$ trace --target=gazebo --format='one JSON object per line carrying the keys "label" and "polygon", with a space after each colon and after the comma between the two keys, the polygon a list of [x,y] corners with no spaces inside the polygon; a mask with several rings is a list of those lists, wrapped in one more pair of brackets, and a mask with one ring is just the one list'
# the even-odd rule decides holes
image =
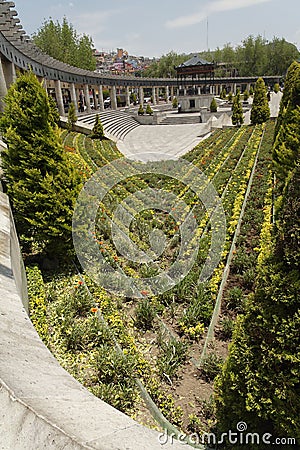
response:
{"label": "gazebo", "polygon": [[179,83],[181,79],[182,80],[186,80],[190,79],[193,85],[196,80],[205,80],[204,87],[204,92],[208,91],[207,90],[206,86],[215,84],[214,83],[215,62],[209,62],[201,58],[197,55],[194,55],[193,57],[176,67],[175,68],[177,75],[177,79]]}

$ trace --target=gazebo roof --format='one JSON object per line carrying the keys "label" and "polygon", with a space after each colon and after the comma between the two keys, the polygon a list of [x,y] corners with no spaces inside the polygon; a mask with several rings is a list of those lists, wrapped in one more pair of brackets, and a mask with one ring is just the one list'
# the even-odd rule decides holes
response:
{"label": "gazebo roof", "polygon": [[193,57],[176,67],[177,68],[191,67],[200,66],[198,67],[205,66],[212,66],[215,64],[211,62],[209,62],[201,58],[197,55],[194,55]]}

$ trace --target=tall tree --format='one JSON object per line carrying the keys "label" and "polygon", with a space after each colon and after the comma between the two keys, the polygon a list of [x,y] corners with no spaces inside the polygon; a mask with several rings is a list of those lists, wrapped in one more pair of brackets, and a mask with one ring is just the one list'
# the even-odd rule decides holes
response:
{"label": "tall tree", "polygon": [[277,126],[275,130],[276,134],[273,150],[273,156],[275,173],[277,177],[281,182],[281,187],[288,174],[293,169],[295,162],[299,159],[300,133],[299,135],[300,111],[300,64],[295,62],[290,67],[287,75],[283,95],[281,102]]}
{"label": "tall tree", "polygon": [[93,43],[91,38],[86,35],[79,36],[71,23],[68,22],[65,16],[61,24],[50,19],[44,22],[42,26],[32,37],[35,44],[45,53],[61,61],[74,66],[89,70],[95,70],[96,66],[96,61],[93,55]]}
{"label": "tall tree", "polygon": [[232,109],[232,124],[234,125],[238,125],[238,126],[242,125],[244,121],[242,105],[240,99],[240,92],[238,91],[233,100]]}
{"label": "tall tree", "polygon": [[68,114],[68,118],[67,127],[68,131],[72,131],[77,120],[76,111],[75,106],[73,102],[71,102],[69,107]]}
{"label": "tall tree", "polygon": [[258,78],[255,86],[253,102],[250,115],[250,119],[252,124],[260,124],[265,122],[270,116],[270,110],[268,102],[265,83],[262,78]]}
{"label": "tall tree", "polygon": [[0,121],[0,127],[4,139],[7,144],[7,149],[2,152],[2,164],[8,193],[12,203],[17,228],[23,244],[28,244],[34,240],[47,254],[52,255],[72,249],[72,235],[71,230],[73,209],[80,186],[78,177],[66,158],[59,136],[57,127],[54,123],[48,96],[34,74],[27,72],[17,78],[16,82],[12,84],[5,99],[5,109]]}

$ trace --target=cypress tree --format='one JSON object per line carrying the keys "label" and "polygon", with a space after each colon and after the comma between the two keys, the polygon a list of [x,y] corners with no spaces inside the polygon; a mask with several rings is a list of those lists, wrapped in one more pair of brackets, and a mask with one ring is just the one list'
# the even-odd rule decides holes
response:
{"label": "cypress tree", "polygon": [[275,173],[278,179],[282,182],[286,179],[287,175],[293,168],[299,156],[300,135],[299,131],[300,115],[300,64],[294,62],[289,68],[281,102],[279,114],[275,130],[275,139],[273,149],[273,157]]}
{"label": "cypress tree", "polygon": [[90,136],[93,139],[98,139],[102,140],[104,137],[104,133],[103,126],[101,122],[99,114],[96,114],[95,122],[93,127],[92,132]]}
{"label": "cypress tree", "polygon": [[252,106],[251,110],[250,119],[252,124],[261,124],[265,122],[270,116],[270,109],[268,103],[266,91],[266,87],[263,78],[258,78],[255,86],[254,97]]}
{"label": "cypress tree", "polygon": [[16,82],[12,84],[5,99],[5,109],[0,121],[0,128],[8,148],[2,152],[2,163],[8,194],[11,199],[17,228],[21,239],[21,243],[28,244],[34,241],[44,251],[49,255],[53,256],[66,251],[72,249],[72,235],[71,231],[73,210],[76,198],[80,188],[79,179],[75,171],[70,165],[64,153],[47,94],[35,76],[30,71],[17,78]]}
{"label": "cypress tree", "polygon": [[210,105],[210,112],[217,112],[217,104],[215,98],[213,98]]}
{"label": "cypress tree", "polygon": [[232,124],[240,126],[244,122],[243,111],[240,99],[240,94],[238,91],[237,93],[233,100],[232,109]]}
{"label": "cypress tree", "polygon": [[69,108],[68,114],[68,118],[67,127],[68,131],[72,131],[75,123],[76,123],[77,119],[76,113],[75,106],[73,102],[71,102]]}

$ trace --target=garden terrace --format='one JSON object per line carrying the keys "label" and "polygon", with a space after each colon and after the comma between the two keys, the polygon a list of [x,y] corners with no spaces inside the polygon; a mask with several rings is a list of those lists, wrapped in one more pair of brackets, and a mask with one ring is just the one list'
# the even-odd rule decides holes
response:
{"label": "garden terrace", "polygon": [[[139,301],[125,298],[123,302],[93,283],[87,274],[79,274],[71,265],[66,272],[46,277],[43,283],[39,277],[44,294],[48,325],[52,331],[45,336],[45,340],[61,364],[95,394],[128,414],[132,414],[142,422],[154,427],[155,418],[136,385],[131,380],[138,378],[168,422],[187,431],[198,426],[195,417],[202,417],[204,425],[208,419],[202,415],[213,389],[213,379],[226,352],[226,342],[222,340],[217,349],[218,353],[212,357],[209,345],[210,368],[203,369],[203,362],[199,365],[208,327],[211,320],[223,273],[237,227],[241,217],[243,204],[251,173],[254,172],[254,180],[250,190],[249,199],[253,197],[261,171],[266,163],[264,155],[270,145],[269,137],[273,123],[266,124],[265,134],[262,126],[246,126],[215,131],[211,136],[196,146],[185,158],[201,169],[212,182],[222,199],[226,216],[226,243],[221,260],[211,279],[201,287],[196,283],[209,250],[211,235],[208,216],[193,194],[185,184],[176,182],[168,177],[158,178],[152,174],[131,178],[117,185],[101,203],[95,234],[101,252],[114,267],[120,266],[124,272],[133,277],[152,276],[159,270],[157,264],[145,265],[127,261],[115,248],[110,236],[112,213],[116,205],[131,193],[149,186],[163,188],[176,194],[192,207],[199,228],[200,246],[196,264],[185,279],[174,288],[156,297],[143,292]],[[80,134],[63,131],[62,136],[66,150],[71,158],[78,161],[78,168],[84,179],[111,160],[121,156],[114,144],[107,141],[94,141]],[[170,244],[159,260],[159,267],[168,268],[176,255],[179,237],[177,224],[162,212],[145,210],[129,231],[129,236],[140,249],[148,250],[147,236],[153,227],[164,229]],[[114,339],[128,357],[128,365],[122,365],[114,349]],[[99,312],[108,326],[108,332],[99,325],[96,317]],[[35,281],[30,274],[33,269],[29,268],[29,285]],[[262,189],[260,203],[264,202],[266,192]],[[206,414],[211,414],[211,407],[207,404]],[[112,368],[117,364],[119,368],[117,375]],[[94,338],[101,335],[100,341]],[[105,352],[106,358],[101,357]]]}

